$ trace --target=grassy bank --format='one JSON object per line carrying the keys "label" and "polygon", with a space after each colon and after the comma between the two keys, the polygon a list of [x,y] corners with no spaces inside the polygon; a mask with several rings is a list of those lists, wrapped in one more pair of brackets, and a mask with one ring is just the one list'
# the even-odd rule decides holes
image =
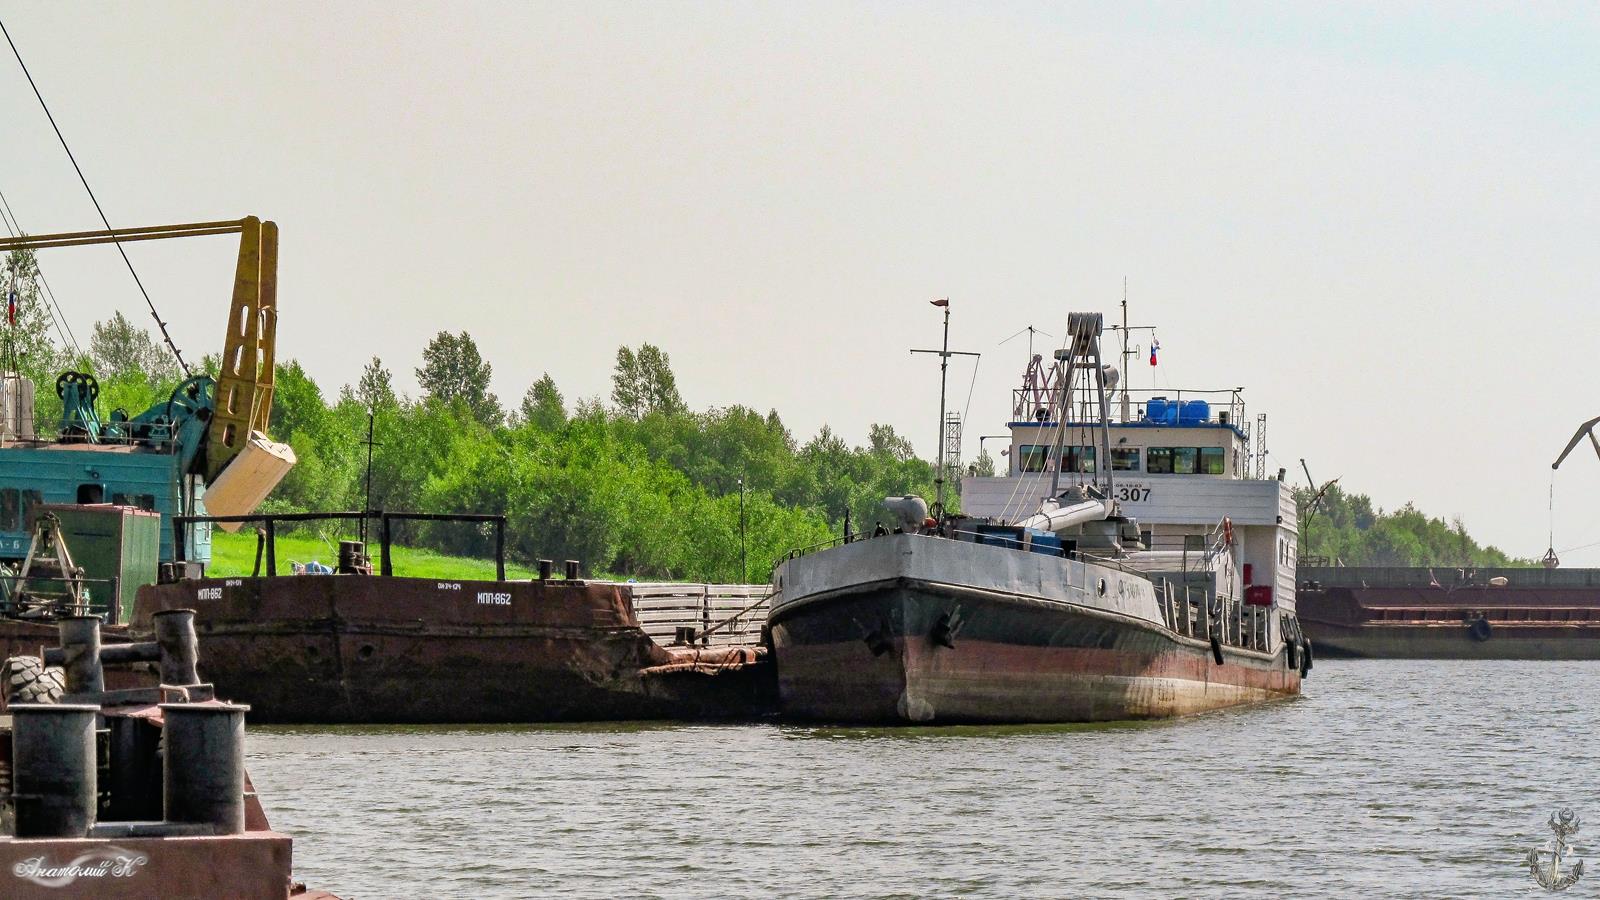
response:
{"label": "grassy bank", "polygon": [[[496,575],[494,561],[451,556],[431,551],[394,546],[391,555],[395,575],[456,580],[493,580]],[[252,530],[231,535],[218,529],[213,532],[212,562],[207,574],[215,576],[248,575],[254,571],[257,540]],[[279,574],[288,574],[291,562],[305,563],[315,561],[331,566],[338,562],[337,540],[325,540],[315,535],[299,533],[279,536],[274,540]],[[528,579],[534,573],[525,567],[507,563],[507,579]],[[370,546],[377,566],[377,543]]]}

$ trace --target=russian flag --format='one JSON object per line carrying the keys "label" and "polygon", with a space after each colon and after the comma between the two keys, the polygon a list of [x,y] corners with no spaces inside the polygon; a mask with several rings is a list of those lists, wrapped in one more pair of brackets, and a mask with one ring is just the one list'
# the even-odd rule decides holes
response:
{"label": "russian flag", "polygon": [[7,318],[9,326],[15,327],[17,315],[18,297],[17,291],[13,288],[8,294],[7,309]]}
{"label": "russian flag", "polygon": [[1158,340],[1153,339],[1150,350],[1149,363],[1153,367],[1158,365],[1158,352],[1160,348],[1160,345]]}

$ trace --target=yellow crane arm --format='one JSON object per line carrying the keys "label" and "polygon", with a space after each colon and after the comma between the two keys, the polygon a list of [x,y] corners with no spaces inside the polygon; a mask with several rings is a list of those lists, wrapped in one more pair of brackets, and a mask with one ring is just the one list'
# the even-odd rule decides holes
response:
{"label": "yellow crane arm", "polygon": [[217,406],[208,430],[205,473],[208,480],[214,480],[224,466],[242,451],[251,431],[267,432],[274,381],[278,229],[275,223],[252,216],[234,220],[0,238],[0,252],[238,233],[241,237],[234,289],[217,388]]}

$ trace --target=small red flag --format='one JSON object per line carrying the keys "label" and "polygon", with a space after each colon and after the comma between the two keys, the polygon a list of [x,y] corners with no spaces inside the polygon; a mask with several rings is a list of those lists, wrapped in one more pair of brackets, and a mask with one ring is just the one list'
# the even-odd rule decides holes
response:
{"label": "small red flag", "polygon": [[948,297],[936,300],[930,301],[932,306],[933,305],[937,307],[948,307],[949,303]]}

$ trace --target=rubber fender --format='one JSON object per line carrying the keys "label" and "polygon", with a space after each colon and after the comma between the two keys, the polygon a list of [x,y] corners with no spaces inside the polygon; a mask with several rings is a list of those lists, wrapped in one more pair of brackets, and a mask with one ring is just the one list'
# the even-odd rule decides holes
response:
{"label": "rubber fender", "polygon": [[1305,678],[1313,668],[1313,652],[1311,642],[1308,638],[1303,638],[1301,650],[1301,663],[1300,674],[1302,678]]}
{"label": "rubber fender", "polygon": [[1293,670],[1301,668],[1299,649],[1299,643],[1292,639],[1286,639],[1285,643],[1286,665],[1288,669]]}
{"label": "rubber fender", "polygon": [[1224,661],[1222,646],[1219,638],[1214,635],[1210,637],[1210,646],[1214,660],[1217,665],[1222,665]]}
{"label": "rubber fender", "polygon": [[1468,634],[1474,641],[1481,642],[1489,640],[1492,635],[1493,628],[1485,618],[1478,618],[1468,626]]}
{"label": "rubber fender", "polygon": [[59,667],[47,667],[41,658],[29,656],[7,658],[3,664],[3,672],[7,705],[15,703],[57,703],[64,692],[64,670]]}

